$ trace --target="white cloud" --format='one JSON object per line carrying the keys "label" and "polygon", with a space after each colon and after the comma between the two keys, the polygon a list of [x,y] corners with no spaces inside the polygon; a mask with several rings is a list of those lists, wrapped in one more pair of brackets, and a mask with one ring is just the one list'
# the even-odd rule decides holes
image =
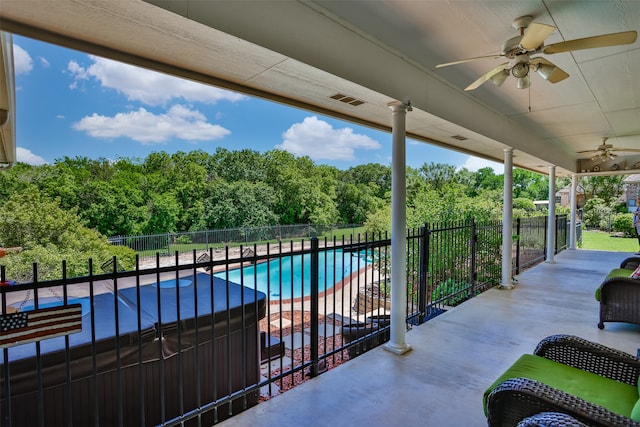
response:
{"label": "white cloud", "polygon": [[147,144],[162,143],[174,138],[190,141],[203,141],[220,139],[230,134],[230,131],[220,126],[208,123],[205,116],[200,112],[181,105],[174,105],[165,114],[154,114],[142,108],[126,113],[119,113],[112,117],[95,114],[83,118],[71,126],[76,130],[82,131],[93,137],[100,138],[117,138],[124,137]]}
{"label": "white cloud", "polygon": [[283,134],[284,142],[276,147],[290,152],[299,156],[308,156],[315,160],[353,160],[356,149],[374,150],[381,148],[381,144],[366,135],[354,133],[351,128],[334,129],[330,124],[318,119],[315,115],[304,119],[302,123],[295,123]]}
{"label": "white cloud", "polygon": [[16,75],[24,74],[28,74],[33,68],[33,61],[27,51],[26,51],[18,45],[14,44],[13,47],[14,62],[15,72]]}
{"label": "white cloud", "polygon": [[50,65],[49,61],[45,58],[40,56],[38,59],[43,67],[45,68],[49,68],[50,66]]}
{"label": "white cloud", "polygon": [[465,168],[470,171],[475,172],[482,168],[489,167],[493,169],[496,174],[504,174],[504,167],[502,164],[484,159],[476,157],[471,156],[458,168]]}
{"label": "white cloud", "polygon": [[67,69],[75,80],[70,86],[73,90],[77,87],[79,81],[93,79],[99,81],[102,87],[113,89],[123,94],[131,101],[138,101],[153,106],[164,105],[173,99],[182,99],[188,102],[200,102],[210,104],[214,104],[222,100],[226,100],[234,102],[247,98],[243,95],[222,89],[148,70],[122,63],[94,56],[89,56],[93,63],[87,67],[83,67],[73,60],[68,63]]}
{"label": "white cloud", "polygon": [[43,158],[33,153],[29,150],[21,147],[16,147],[16,161],[26,163],[32,165],[41,165],[47,163]]}

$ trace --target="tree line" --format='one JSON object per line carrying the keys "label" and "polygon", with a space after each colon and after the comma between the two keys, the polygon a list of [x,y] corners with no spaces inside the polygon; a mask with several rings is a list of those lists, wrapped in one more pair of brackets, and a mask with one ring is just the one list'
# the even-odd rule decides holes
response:
{"label": "tree line", "polygon": [[[365,224],[368,231],[390,231],[391,165],[369,163],[342,170],[279,150],[260,152],[248,149],[233,151],[218,147],[212,154],[201,150],[175,153],[155,152],[142,159],[120,158],[115,160],[65,157],[49,164],[35,166],[21,163],[0,174],[0,247],[21,246],[24,252],[3,258],[1,264],[20,258],[22,263],[50,261],[52,266],[62,259],[86,259],[90,255],[100,264],[115,254],[126,264],[133,262],[133,253],[107,245],[106,237],[215,229],[296,224]],[[407,167],[407,220],[409,228],[429,223],[474,219],[478,221],[501,218],[503,177],[489,168],[472,171],[438,163],[426,163],[417,168]],[[514,168],[513,206],[515,216],[527,216],[536,212],[533,200],[548,198],[548,177],[529,171]],[[568,182],[559,180],[559,188]]]}
{"label": "tree line", "polygon": [[[262,153],[249,149],[234,151],[218,148],[212,155],[201,150],[171,154],[155,151],[142,160],[122,158],[116,160],[63,157],[52,164],[36,166],[21,163],[0,176],[0,206],[10,200],[16,202],[35,192],[50,200],[58,200],[61,208],[67,210],[75,209],[86,226],[106,236],[149,234],[184,231],[308,223],[321,224],[348,223],[363,223],[390,204],[391,190],[391,166],[371,163],[355,166],[346,170],[315,163],[308,157],[298,157],[283,150],[273,150]],[[460,204],[476,204],[478,198],[500,205],[502,193],[502,175],[496,175],[490,167],[478,171],[458,170],[452,165],[425,163],[421,168],[407,168],[407,205],[426,219],[451,219],[450,208]],[[514,172],[514,205],[525,210],[531,208],[525,200],[546,199],[548,188],[547,177],[517,168]],[[441,207],[443,196],[447,202]]]}

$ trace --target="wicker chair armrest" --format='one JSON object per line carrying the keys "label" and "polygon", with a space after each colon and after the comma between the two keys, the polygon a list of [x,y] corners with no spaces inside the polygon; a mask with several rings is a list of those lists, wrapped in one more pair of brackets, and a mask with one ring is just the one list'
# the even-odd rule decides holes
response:
{"label": "wicker chair armrest", "polygon": [[632,256],[627,258],[621,262],[620,267],[621,268],[627,269],[634,270],[640,265],[640,257],[636,256]]}
{"label": "wicker chair armrest", "polygon": [[534,354],[549,359],[631,385],[637,386],[640,373],[640,359],[624,352],[571,335],[553,335],[542,340],[535,349]]}
{"label": "wicker chair armrest", "polygon": [[516,426],[521,420],[541,412],[562,412],[585,424],[595,427],[640,427],[640,423],[623,416],[614,413],[604,408],[531,379],[523,378],[513,378],[504,381],[494,388],[487,398],[487,410],[488,426],[495,427]]}
{"label": "wicker chair armrest", "polygon": [[633,298],[640,294],[640,279],[635,279],[628,277],[612,277],[602,282],[600,286],[600,300],[603,301],[603,297],[607,298],[606,297],[607,291],[611,292],[612,288],[617,286],[616,292],[624,292],[625,296],[629,298]]}
{"label": "wicker chair armrest", "polygon": [[516,427],[588,427],[587,425],[566,414],[557,412],[542,412],[524,419],[518,423]]}

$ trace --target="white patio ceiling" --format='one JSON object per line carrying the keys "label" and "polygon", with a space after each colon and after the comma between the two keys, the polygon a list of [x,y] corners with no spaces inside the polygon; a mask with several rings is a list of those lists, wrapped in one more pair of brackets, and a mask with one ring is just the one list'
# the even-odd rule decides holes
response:
{"label": "white patio ceiling", "polygon": [[[640,43],[544,56],[568,72],[571,77],[553,85],[534,75],[530,90],[518,90],[512,77],[499,88],[489,83],[470,93],[462,89],[501,61],[489,59],[438,69],[434,65],[463,58],[497,53],[505,40],[518,34],[510,23],[519,16],[530,15],[537,21],[558,28],[547,38],[546,44],[600,34],[640,29],[640,2],[634,0],[608,1],[532,0],[382,1],[268,0],[220,1],[171,0],[3,0],[0,9],[0,29],[266,98],[386,130],[390,129],[389,101],[411,102],[414,110],[407,115],[407,130],[411,138],[501,162],[505,146],[515,148],[514,165],[547,174],[549,165],[557,165],[558,176],[593,168],[590,160],[581,163],[579,151],[595,148],[605,136],[616,147],[640,148]],[[640,156],[621,158],[599,165],[603,171],[617,167],[631,171],[640,160]],[[358,106],[332,98],[339,93],[363,101]]]}

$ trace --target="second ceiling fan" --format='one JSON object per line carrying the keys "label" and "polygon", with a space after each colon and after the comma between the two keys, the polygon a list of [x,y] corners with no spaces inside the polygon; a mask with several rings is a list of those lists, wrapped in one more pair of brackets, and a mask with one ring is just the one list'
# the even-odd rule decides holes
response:
{"label": "second ceiling fan", "polygon": [[474,57],[436,65],[437,68],[460,64],[477,60],[491,58],[495,59],[504,58],[510,60],[495,67],[465,88],[465,91],[473,90],[490,80],[499,87],[511,75],[517,79],[516,87],[520,89],[528,88],[530,84],[530,70],[535,71],[544,79],[552,83],[556,83],[570,77],[567,73],[543,57],[532,57],[537,54],[552,54],[593,48],[622,45],[634,43],[637,37],[637,31],[630,31],[600,35],[556,43],[544,46],[545,39],[555,31],[555,26],[534,22],[532,16],[524,16],[514,20],[512,26],[519,31],[520,35],[507,40],[503,45],[499,54]]}
{"label": "second ceiling fan", "polygon": [[614,148],[612,144],[607,143],[608,138],[603,136],[602,142],[596,149],[590,150],[578,151],[579,154],[592,154],[591,159],[593,161],[598,161],[602,162],[608,160],[614,160],[618,155],[616,152],[640,153],[640,149],[632,148]]}

